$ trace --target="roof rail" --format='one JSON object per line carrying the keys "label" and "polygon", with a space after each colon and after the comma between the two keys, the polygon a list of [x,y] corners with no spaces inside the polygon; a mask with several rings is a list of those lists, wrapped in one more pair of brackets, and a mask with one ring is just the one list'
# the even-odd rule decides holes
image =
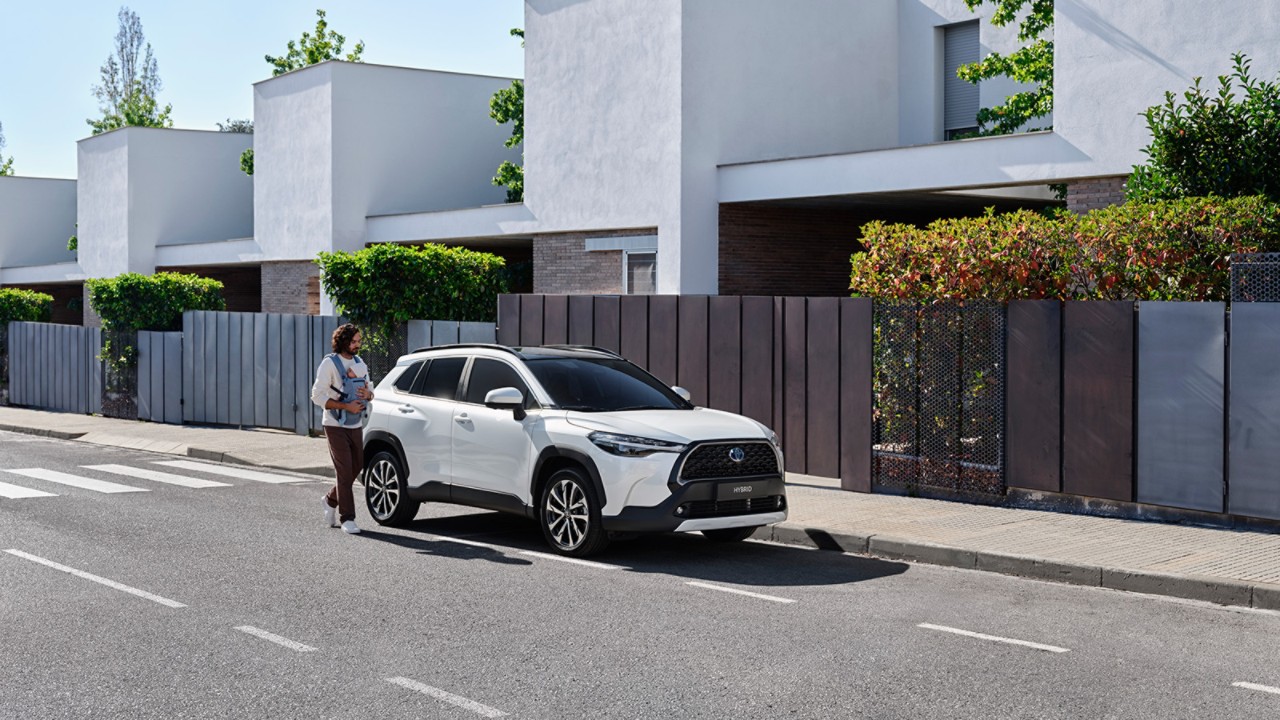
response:
{"label": "roof rail", "polygon": [[484,348],[508,352],[512,354],[518,354],[515,350],[508,346],[494,343],[454,343],[434,346],[423,347],[412,350],[410,354],[432,350],[467,348]]}
{"label": "roof rail", "polygon": [[621,355],[614,351],[596,346],[568,344],[546,344],[540,346],[543,347],[556,349],[579,350],[586,350],[595,351],[607,354],[611,356],[621,358]]}

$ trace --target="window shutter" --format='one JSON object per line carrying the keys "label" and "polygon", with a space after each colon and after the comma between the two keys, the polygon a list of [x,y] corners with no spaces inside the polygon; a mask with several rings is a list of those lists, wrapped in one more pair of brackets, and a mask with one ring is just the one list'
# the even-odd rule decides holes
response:
{"label": "window shutter", "polygon": [[950,131],[977,127],[976,117],[979,107],[979,86],[960,79],[956,74],[958,67],[980,60],[979,21],[972,21],[944,27],[944,130]]}

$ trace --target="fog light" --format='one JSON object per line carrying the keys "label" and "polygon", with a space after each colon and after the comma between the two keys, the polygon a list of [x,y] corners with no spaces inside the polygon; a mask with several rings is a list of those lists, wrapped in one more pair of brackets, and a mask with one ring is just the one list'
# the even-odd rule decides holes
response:
{"label": "fog light", "polygon": [[779,495],[776,499],[776,506],[780,509],[783,505],[783,497]]}
{"label": "fog light", "polygon": [[684,515],[686,511],[686,507],[683,505],[676,507],[675,514],[679,516]]}

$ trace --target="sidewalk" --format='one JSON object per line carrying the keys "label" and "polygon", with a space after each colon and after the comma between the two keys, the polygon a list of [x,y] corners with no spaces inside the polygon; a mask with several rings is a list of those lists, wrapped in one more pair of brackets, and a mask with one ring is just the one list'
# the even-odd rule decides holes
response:
{"label": "sidewalk", "polygon": [[[1061,582],[1177,597],[1280,611],[1280,534],[1125,520],[894,496],[848,493],[837,489],[834,481],[803,476],[788,476],[789,521],[757,532],[757,538],[872,556],[988,571]],[[0,430],[4,430],[326,476],[331,476],[326,441],[283,431],[165,425],[0,406]]]}

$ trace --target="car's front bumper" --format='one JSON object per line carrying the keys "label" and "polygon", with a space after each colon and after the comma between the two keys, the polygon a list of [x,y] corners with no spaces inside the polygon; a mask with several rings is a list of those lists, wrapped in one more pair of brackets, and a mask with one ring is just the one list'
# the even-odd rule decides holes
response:
{"label": "car's front bumper", "polygon": [[[757,526],[781,522],[787,517],[785,484],[781,476],[726,479],[722,481],[695,481],[675,487],[667,499],[653,507],[626,506],[616,515],[602,517],[603,528],[612,532],[673,532]],[[749,486],[746,497],[736,497],[732,492]]]}

